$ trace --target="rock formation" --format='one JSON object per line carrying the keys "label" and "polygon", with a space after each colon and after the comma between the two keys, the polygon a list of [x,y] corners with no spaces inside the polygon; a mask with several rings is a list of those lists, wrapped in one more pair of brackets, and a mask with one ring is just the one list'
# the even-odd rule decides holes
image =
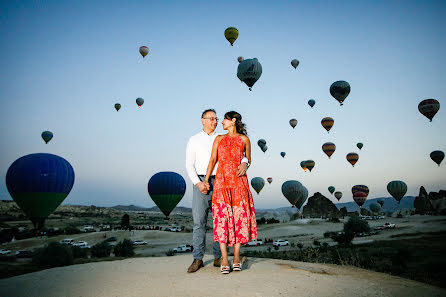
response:
{"label": "rock formation", "polygon": [[318,192],[316,192],[313,196],[309,198],[307,204],[303,208],[303,216],[306,217],[313,217],[311,218],[318,217],[328,218],[335,217],[340,217],[340,213],[336,206],[327,198]]}
{"label": "rock formation", "polygon": [[446,191],[441,189],[438,193],[436,192],[430,192],[429,195],[423,186],[421,186],[419,194],[414,201],[415,213],[420,214],[435,214],[446,215]]}

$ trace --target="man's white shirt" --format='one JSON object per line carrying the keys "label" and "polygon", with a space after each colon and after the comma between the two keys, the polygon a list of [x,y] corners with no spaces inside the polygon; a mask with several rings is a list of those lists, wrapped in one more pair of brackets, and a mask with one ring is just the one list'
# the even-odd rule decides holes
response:
{"label": "man's white shirt", "polygon": [[[202,130],[200,132],[192,136],[189,140],[187,144],[186,151],[186,169],[190,179],[195,186],[200,180],[198,175],[206,175],[207,168],[208,166],[212,151],[212,147],[215,139],[220,134],[215,132],[208,134]],[[218,166],[218,162],[217,162],[211,175],[215,175]],[[245,156],[242,161],[243,162],[248,163],[248,160]]]}

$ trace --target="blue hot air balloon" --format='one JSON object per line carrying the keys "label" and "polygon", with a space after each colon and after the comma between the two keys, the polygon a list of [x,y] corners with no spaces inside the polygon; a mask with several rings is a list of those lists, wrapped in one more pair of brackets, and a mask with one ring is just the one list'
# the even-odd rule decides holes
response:
{"label": "blue hot air balloon", "polygon": [[151,198],[164,214],[167,217],[183,197],[186,190],[186,184],[184,178],[180,174],[173,172],[159,172],[151,177],[148,183],[148,191]]}
{"label": "blue hot air balloon", "polygon": [[308,104],[312,109],[315,104],[316,103],[314,99],[310,99],[308,102]]}
{"label": "blue hot air balloon", "polygon": [[73,186],[75,178],[74,171],[70,163],[63,158],[56,155],[44,153],[37,153],[24,156],[14,161],[7,171],[6,178],[6,182],[7,188],[12,198],[32,222],[35,228],[39,229],[43,227],[45,220],[62,202],[69,194]]}

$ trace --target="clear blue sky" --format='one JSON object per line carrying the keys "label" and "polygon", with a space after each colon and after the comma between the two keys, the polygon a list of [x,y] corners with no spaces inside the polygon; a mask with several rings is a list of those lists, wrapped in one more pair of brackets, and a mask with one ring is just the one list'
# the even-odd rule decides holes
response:
{"label": "clear blue sky", "polygon": [[[64,203],[105,206],[133,204],[149,207],[154,205],[147,192],[147,181],[158,171],[176,171],[187,180],[187,193],[179,205],[191,207],[192,186],[184,167],[187,138],[201,130],[200,113],[207,108],[215,108],[221,118],[226,111],[235,110],[241,113],[253,145],[252,162],[248,177],[274,177],[258,196],[254,192],[256,208],[272,208],[290,205],[280,191],[282,182],[291,179],[299,180],[309,189],[310,195],[318,191],[336,201],[326,190],[331,184],[344,193],[341,202],[352,201],[351,186],[364,183],[370,187],[370,198],[388,196],[386,185],[390,180],[403,179],[409,187],[407,195],[417,195],[422,184],[431,192],[446,188],[446,162],[440,168],[428,157],[432,150],[446,150],[446,105],[444,99],[446,92],[446,3],[442,1],[301,1],[212,2],[208,1],[1,1],[0,6],[0,140],[0,199],[10,199],[5,184],[6,171],[13,161],[26,154],[44,152],[60,155],[72,163],[76,176],[74,187]],[[263,74],[251,92],[236,78],[237,56],[258,58],[263,67]],[[336,80],[347,80],[353,89],[342,107],[329,95],[329,86]],[[425,98],[435,98],[443,105],[431,124],[417,111],[417,104]],[[228,26],[236,26],[241,34],[232,48],[222,34]],[[330,161],[322,151],[320,146],[329,140],[338,146]],[[319,121],[326,116],[334,117],[335,123],[329,135],[322,127]],[[311,174],[302,170],[298,163],[307,159],[315,159],[316,165]],[[354,169],[344,158],[351,151],[359,152],[360,158]],[[51,130],[55,136],[48,145],[39,136],[43,130]],[[267,140],[268,150],[264,155],[256,144],[259,137]],[[141,44],[150,47],[150,54],[144,59],[137,53]],[[145,98],[145,104],[139,110],[134,102],[137,97]],[[294,131],[287,123],[294,117],[300,121]],[[301,63],[296,70],[289,63],[295,57]],[[313,110],[306,103],[311,97],[317,101]],[[117,101],[123,105],[118,113],[113,107]],[[358,141],[365,143],[361,152],[355,147]],[[288,153],[283,160],[280,155],[281,150]]]}

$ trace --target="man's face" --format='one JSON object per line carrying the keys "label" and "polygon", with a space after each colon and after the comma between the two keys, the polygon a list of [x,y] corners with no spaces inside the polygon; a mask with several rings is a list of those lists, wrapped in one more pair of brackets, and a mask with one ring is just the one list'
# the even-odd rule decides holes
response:
{"label": "man's face", "polygon": [[201,120],[202,120],[202,122],[204,129],[214,131],[216,128],[218,123],[218,119],[215,113],[213,112],[207,112],[203,117]]}

